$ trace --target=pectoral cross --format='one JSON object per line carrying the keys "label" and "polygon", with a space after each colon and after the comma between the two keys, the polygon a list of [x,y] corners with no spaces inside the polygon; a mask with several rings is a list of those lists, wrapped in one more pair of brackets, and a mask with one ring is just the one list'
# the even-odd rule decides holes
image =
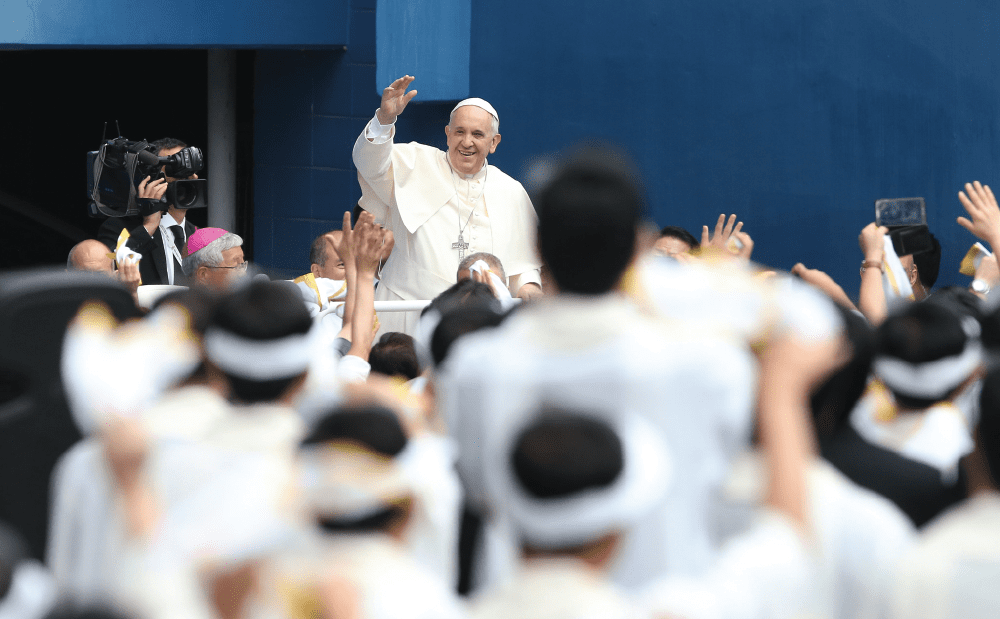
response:
{"label": "pectoral cross", "polygon": [[459,260],[463,260],[465,256],[465,250],[469,248],[469,244],[465,242],[462,234],[460,233],[458,237],[458,241],[452,244],[452,249],[458,249],[459,253]]}

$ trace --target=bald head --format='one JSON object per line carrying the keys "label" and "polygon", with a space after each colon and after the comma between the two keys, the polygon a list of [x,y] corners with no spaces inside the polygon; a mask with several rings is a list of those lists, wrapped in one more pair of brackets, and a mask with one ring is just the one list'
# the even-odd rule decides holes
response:
{"label": "bald head", "polygon": [[93,239],[88,239],[77,244],[70,250],[67,260],[67,270],[113,273],[113,260],[108,256],[109,252],[108,247],[101,242]]}

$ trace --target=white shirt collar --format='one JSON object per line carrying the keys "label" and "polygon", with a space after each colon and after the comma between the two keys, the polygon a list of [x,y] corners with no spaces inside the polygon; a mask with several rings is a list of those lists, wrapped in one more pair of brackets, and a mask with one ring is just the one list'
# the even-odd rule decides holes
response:
{"label": "white shirt collar", "polygon": [[161,225],[168,227],[175,225],[179,225],[183,227],[183,222],[177,222],[168,211],[162,214],[161,219]]}

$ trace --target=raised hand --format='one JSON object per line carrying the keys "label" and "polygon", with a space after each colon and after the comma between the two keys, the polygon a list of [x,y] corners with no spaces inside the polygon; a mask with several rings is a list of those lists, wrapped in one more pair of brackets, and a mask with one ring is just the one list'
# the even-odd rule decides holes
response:
{"label": "raised hand", "polygon": [[[709,249],[722,255],[734,255],[745,260],[749,260],[754,245],[750,236],[742,230],[743,222],[737,222],[736,214],[730,215],[727,222],[726,216],[721,213],[714,229],[714,234],[710,235],[708,226],[703,226],[701,244],[700,248],[704,251]],[[731,241],[739,241],[738,245],[733,245]]]}
{"label": "raised hand", "polygon": [[884,255],[884,237],[888,230],[885,226],[879,227],[873,222],[865,227],[859,235],[858,239],[860,248],[866,261],[878,262],[882,262]]}
{"label": "raised hand", "polygon": [[407,75],[397,79],[388,87],[383,90],[380,108],[377,113],[379,123],[383,125],[389,125],[395,122],[396,118],[405,108],[410,101],[417,94],[418,90],[413,90],[407,93],[406,88],[413,82],[415,78]]}
{"label": "raised hand", "polygon": [[127,287],[129,291],[137,302],[137,288],[142,284],[137,260],[126,258],[120,265],[116,274],[118,280]]}
{"label": "raised hand", "polygon": [[965,184],[965,192],[959,191],[958,196],[960,201],[972,219],[970,220],[964,217],[957,217],[957,223],[969,231],[978,238],[990,243],[992,251],[997,251],[997,244],[1000,240],[1000,208],[997,201],[988,185],[983,185],[978,181]]}
{"label": "raised hand", "polygon": [[[354,251],[353,246],[354,240],[354,236],[351,224],[351,211],[345,211],[342,221],[342,233],[338,242],[335,237],[327,235],[326,238],[327,242],[331,244],[344,263],[346,270],[353,269],[355,264]],[[371,215],[366,212],[362,212],[359,218],[359,225],[365,215]]]}
{"label": "raised hand", "polygon": [[374,217],[369,213],[365,212],[360,215],[353,233],[354,241],[353,246],[357,268],[359,274],[374,275],[378,267],[382,252],[385,232],[381,227],[374,224]]}

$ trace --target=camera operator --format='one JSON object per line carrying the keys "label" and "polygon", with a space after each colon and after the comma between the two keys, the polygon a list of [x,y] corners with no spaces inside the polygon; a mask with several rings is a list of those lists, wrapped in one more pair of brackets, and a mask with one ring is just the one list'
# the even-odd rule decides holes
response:
{"label": "camera operator", "polygon": [[[109,218],[101,225],[97,237],[114,252],[121,231],[125,229],[129,231],[128,247],[144,256],[139,265],[142,284],[169,284],[186,285],[187,281],[182,269],[182,263],[186,241],[198,228],[186,220],[186,210],[165,203],[162,211],[155,212],[145,218],[138,216]],[[148,176],[138,185],[139,199],[161,200],[165,194],[169,183],[178,179],[169,177],[152,180]],[[185,143],[173,138],[163,138],[152,143],[159,157],[168,157],[187,147]],[[187,178],[198,178],[196,173]]]}

